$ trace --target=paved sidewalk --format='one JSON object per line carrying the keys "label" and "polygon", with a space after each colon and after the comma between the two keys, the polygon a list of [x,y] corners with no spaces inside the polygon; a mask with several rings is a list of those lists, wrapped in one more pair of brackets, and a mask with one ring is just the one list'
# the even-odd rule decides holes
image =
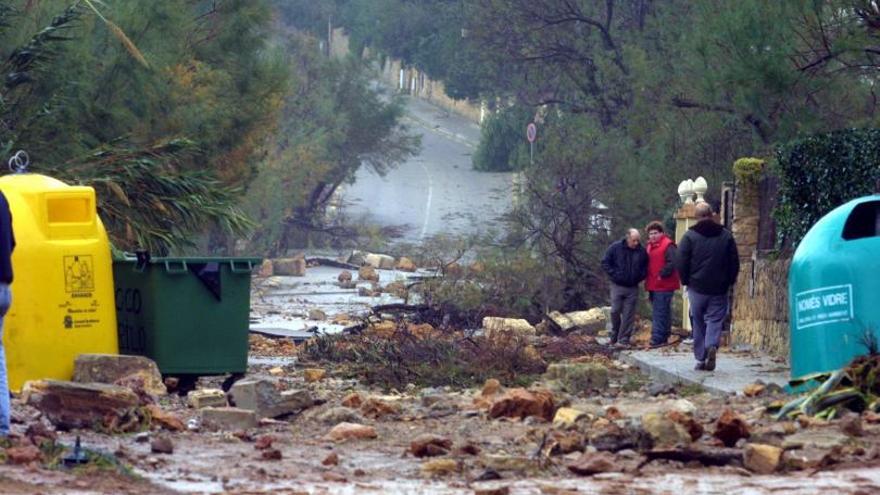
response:
{"label": "paved sidewalk", "polygon": [[787,364],[754,352],[722,350],[719,352],[716,370],[711,372],[697,371],[693,369],[695,363],[691,349],[683,345],[678,350],[666,348],[650,350],[638,350],[622,352],[618,358],[631,365],[639,367],[643,372],[659,382],[675,384],[682,383],[700,385],[711,393],[722,394],[741,393],[745,386],[760,380],[766,383],[774,383],[783,387],[788,383],[790,370]]}

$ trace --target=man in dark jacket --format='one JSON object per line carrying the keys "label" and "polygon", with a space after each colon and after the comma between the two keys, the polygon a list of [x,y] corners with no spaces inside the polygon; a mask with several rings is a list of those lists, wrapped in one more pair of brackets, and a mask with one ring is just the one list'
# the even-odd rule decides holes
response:
{"label": "man in dark jacket", "polygon": [[601,264],[611,280],[611,317],[612,323],[611,344],[618,344],[622,346],[629,346],[632,334],[636,305],[639,293],[639,283],[645,279],[647,274],[648,258],[645,249],[641,246],[639,231],[631,228],[623,239],[610,245],[606,252]]}
{"label": "man in dark jacket", "polygon": [[739,258],[735,240],[729,231],[714,221],[711,207],[708,203],[700,202],[695,206],[695,212],[698,222],[687,231],[680,242],[677,256],[679,276],[683,285],[687,286],[687,296],[690,303],[693,329],[694,353],[697,363],[694,369],[710,371],[715,370],[717,350],[720,344],[720,337],[724,320],[728,311],[728,293],[731,286],[735,284],[739,271]]}
{"label": "man in dark jacket", "polygon": [[10,399],[8,386],[7,373],[3,343],[3,319],[11,303],[10,285],[13,279],[11,260],[11,255],[15,245],[15,241],[12,229],[12,218],[6,197],[0,191],[0,438],[8,436],[10,429]]}

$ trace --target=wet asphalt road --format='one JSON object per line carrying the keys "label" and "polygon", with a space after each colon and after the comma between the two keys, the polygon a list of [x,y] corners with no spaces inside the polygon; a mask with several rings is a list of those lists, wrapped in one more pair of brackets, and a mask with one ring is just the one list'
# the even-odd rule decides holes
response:
{"label": "wet asphalt road", "polygon": [[458,116],[449,114],[419,99],[409,98],[407,107],[408,115],[405,121],[413,132],[422,135],[422,152],[382,177],[363,167],[357,174],[356,182],[341,193],[344,214],[354,222],[388,226],[405,226],[402,241],[416,243],[438,234],[466,235],[500,230],[499,218],[510,208],[513,174],[476,172],[472,169],[471,158],[479,138],[479,127]]}

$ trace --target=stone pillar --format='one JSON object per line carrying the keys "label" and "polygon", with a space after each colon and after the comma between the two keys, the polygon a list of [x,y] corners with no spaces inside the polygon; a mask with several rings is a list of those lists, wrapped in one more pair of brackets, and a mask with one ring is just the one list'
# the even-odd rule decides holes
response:
{"label": "stone pillar", "polygon": [[[696,223],[695,210],[695,203],[685,203],[677,211],[675,217],[676,221],[675,238],[676,244],[679,244],[682,238],[688,229]],[[676,297],[682,298],[682,329],[691,330],[689,314],[689,305],[687,300],[682,297],[684,289]]]}
{"label": "stone pillar", "polygon": [[749,262],[758,245],[758,239],[760,215],[760,194],[757,180],[741,179],[736,179],[733,207],[732,233],[736,241],[741,263]]}

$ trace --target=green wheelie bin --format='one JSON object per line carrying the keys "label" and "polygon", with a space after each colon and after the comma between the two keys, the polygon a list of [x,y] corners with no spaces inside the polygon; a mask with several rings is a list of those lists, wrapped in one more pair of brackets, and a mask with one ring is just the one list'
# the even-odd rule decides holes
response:
{"label": "green wheelie bin", "polygon": [[262,262],[260,258],[240,257],[165,257],[151,258],[144,252],[137,256],[114,261],[113,270],[120,353],[142,355],[153,359],[163,374],[189,376],[221,374],[244,374],[247,366],[251,271]]}
{"label": "green wheelie bin", "polygon": [[797,248],[790,267],[789,282],[791,373],[793,378],[842,368],[858,355],[867,354],[880,338],[880,242],[880,194],[853,200],[833,210],[823,217],[810,229]]}

